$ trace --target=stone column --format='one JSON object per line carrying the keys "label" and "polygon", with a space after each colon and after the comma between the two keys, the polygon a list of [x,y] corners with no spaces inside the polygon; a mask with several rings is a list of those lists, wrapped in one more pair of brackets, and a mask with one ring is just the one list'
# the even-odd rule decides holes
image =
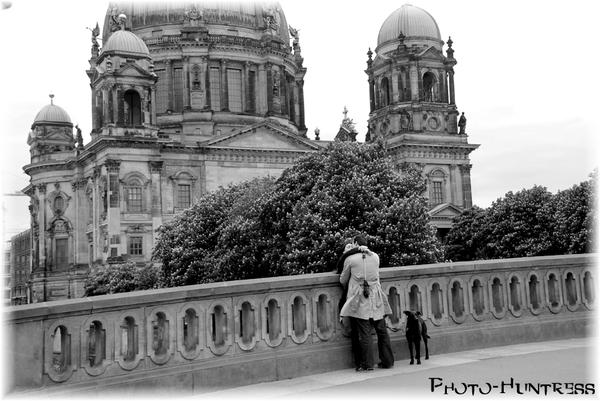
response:
{"label": "stone column", "polygon": [[373,112],[375,109],[375,97],[374,99],[375,93],[375,86],[373,78],[371,76],[368,81],[369,83],[369,87],[370,107],[370,112]]}
{"label": "stone column", "polygon": [[46,270],[46,229],[46,184],[39,184],[37,188],[39,202],[38,217],[38,227],[39,233],[38,240],[39,250],[38,248],[39,262],[39,268],[45,272]]}
{"label": "stone column", "polygon": [[244,65],[243,80],[243,97],[242,97],[244,101],[243,106],[243,110],[246,112],[251,112],[254,111],[250,109],[250,105],[252,101],[250,98],[250,85],[251,87],[250,78],[250,70],[251,62],[246,61]]}
{"label": "stone column", "polygon": [[189,56],[185,56],[183,59],[183,73],[182,71],[183,77],[183,109],[190,109],[190,84],[189,86],[190,79]]}
{"label": "stone column", "polygon": [[264,115],[268,110],[268,94],[267,96],[268,88],[267,80],[268,81],[266,69],[264,64],[259,64],[257,68],[257,81],[258,83],[255,88],[257,97],[256,112],[258,114]]}
{"label": "stone column", "polygon": [[472,208],[472,200],[471,185],[471,181],[470,172],[472,165],[468,164],[464,165],[459,166],[461,174],[462,187],[463,201],[463,206],[466,210]]}
{"label": "stone column", "polygon": [[108,94],[109,92],[107,88],[102,88],[102,117],[103,125],[107,125],[110,121],[109,99],[109,95]]}
{"label": "stone column", "polygon": [[419,101],[423,101],[425,100],[423,86],[423,73],[421,68],[417,66],[417,70],[418,76],[417,75],[418,91],[418,99]]}
{"label": "stone column", "polygon": [[210,77],[210,67],[208,58],[206,57],[207,58],[202,58],[202,62],[204,70],[205,78],[205,90],[206,88],[205,104],[204,109],[211,109],[211,98]]}
{"label": "stone column", "polygon": [[398,87],[399,89],[399,78],[398,74],[394,74],[392,70],[391,75],[392,94],[391,103],[395,103],[399,102],[400,97]]}
{"label": "stone column", "polygon": [[[121,219],[120,196],[120,183],[119,179],[120,165],[120,160],[107,159],[105,162],[105,166],[107,177],[107,200],[108,204],[107,206],[108,214],[107,212],[108,231],[109,243],[112,236],[120,236],[121,226],[120,219]],[[121,253],[125,253],[121,243],[118,248]]]}
{"label": "stone column", "polygon": [[269,115],[273,113],[273,93],[272,70],[272,65],[271,63],[267,63],[265,64],[267,85],[266,84],[267,92],[267,112]]}
{"label": "stone column", "polygon": [[229,111],[228,92],[228,88],[227,65],[227,60],[221,58],[220,62],[221,82],[221,111]]}
{"label": "stone column", "polygon": [[289,119],[295,123],[297,124],[296,119],[295,105],[294,86],[294,81],[292,76],[288,76],[288,79],[285,81],[288,83],[289,93],[289,99],[288,103],[289,111]]}
{"label": "stone column", "polygon": [[161,181],[161,174],[163,165],[163,161],[148,161],[151,177],[151,196],[152,202],[151,209],[153,237],[152,248],[154,245],[157,234],[157,230],[162,224],[162,204]]}
{"label": "stone column", "polygon": [[413,64],[414,65],[410,65],[410,83],[411,97],[412,101],[419,101],[419,82],[417,67]]}
{"label": "stone column", "polygon": [[441,98],[440,101],[444,103],[448,103],[448,95],[446,83],[447,79],[447,75],[445,70],[440,70],[440,94]]}
{"label": "stone column", "polygon": [[448,71],[449,79],[449,85],[450,99],[449,104],[455,105],[455,101],[454,76],[454,72],[452,69]]}
{"label": "stone column", "polygon": [[156,85],[152,85],[150,92],[151,103],[151,107],[150,124],[156,125]]}
{"label": "stone column", "polygon": [[299,94],[299,102],[300,110],[299,129],[304,131],[307,129],[305,125],[305,120],[304,99],[304,95],[303,88],[304,82],[305,81],[301,80],[298,82]]}
{"label": "stone column", "polygon": [[167,79],[168,96],[167,109],[171,111],[173,111],[174,107],[174,96],[172,70],[172,62],[169,58],[165,61],[166,81]]}

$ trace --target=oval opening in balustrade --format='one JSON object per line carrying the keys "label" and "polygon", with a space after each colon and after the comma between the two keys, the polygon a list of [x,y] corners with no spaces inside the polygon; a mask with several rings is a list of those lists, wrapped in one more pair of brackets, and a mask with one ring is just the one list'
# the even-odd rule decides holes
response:
{"label": "oval opening in balustrade", "polygon": [[301,337],[305,334],[306,328],[306,307],[304,303],[302,298],[298,296],[294,298],[294,301],[292,307],[292,329],[297,337]]}
{"label": "oval opening in balustrade", "polygon": [[394,287],[389,288],[388,301],[392,310],[392,314],[390,317],[390,321],[394,324],[399,324],[401,317],[400,315],[401,311],[400,296],[397,291],[398,290]]}
{"label": "oval opening in balustrade", "polygon": [[593,279],[591,274],[588,270],[584,276],[583,282],[584,286],[584,294],[585,298],[589,304],[593,304],[594,300],[594,288]]}
{"label": "oval opening in balustrade", "polygon": [[212,319],[212,342],[217,346],[222,346],[226,344],[227,334],[227,315],[224,309],[221,305],[215,306],[211,315]]}
{"label": "oval opening in balustrade", "polygon": [[556,278],[555,274],[550,274],[548,277],[548,296],[550,304],[552,307],[556,307],[559,305],[559,301],[558,282]]}
{"label": "oval opening in balustrade", "polygon": [[120,327],[121,329],[121,349],[120,351],[124,361],[128,362],[133,361],[138,353],[138,328],[133,317],[127,316],[123,321]]}
{"label": "oval opening in balustrade", "polygon": [[267,318],[266,323],[266,330],[270,341],[274,341],[280,336],[281,332],[281,317],[280,308],[276,299],[270,299],[267,305],[266,310],[266,314]]}
{"label": "oval opening in balustrade", "polygon": [[240,325],[240,331],[239,335],[243,344],[247,345],[252,343],[255,333],[255,320],[254,311],[251,304],[246,301],[242,305],[239,311]]}
{"label": "oval opening in balustrade", "polygon": [[483,314],[485,309],[483,288],[481,283],[479,279],[475,279],[473,283],[472,289],[473,307],[474,313],[479,316]]}
{"label": "oval opening in balustrade", "polygon": [[521,308],[521,303],[519,287],[519,279],[515,276],[514,275],[511,279],[509,286],[510,290],[510,302],[512,307],[514,311],[519,311]]}
{"label": "oval opening in balustrade", "polygon": [[531,275],[529,283],[529,289],[530,301],[531,305],[534,310],[540,308],[539,293],[539,283],[538,279],[536,275]]}
{"label": "oval opening in balustrade", "polygon": [[332,327],[332,323],[330,318],[331,314],[330,305],[326,294],[321,294],[318,299],[316,311],[317,313],[317,326],[322,334],[327,334],[331,331]]}
{"label": "oval opening in balustrade", "polygon": [[88,333],[88,358],[90,367],[95,367],[100,366],[106,357],[106,330],[102,327],[102,323],[98,321],[93,321],[90,325]]}
{"label": "oval opening in balustrade", "polygon": [[154,351],[156,355],[164,355],[168,352],[169,346],[169,322],[163,312],[159,312],[155,315],[155,319],[153,322],[153,342],[152,346]]}
{"label": "oval opening in balustrade", "polygon": [[185,311],[185,315],[183,317],[183,342],[184,348],[187,352],[191,352],[195,351],[199,344],[199,338],[198,327],[199,319],[195,310],[190,308]]}
{"label": "oval opening in balustrade", "polygon": [[504,306],[504,299],[502,293],[502,281],[498,278],[494,278],[492,285],[492,290],[493,306],[496,313],[502,313]]}
{"label": "oval opening in balustrade", "polygon": [[67,330],[66,327],[61,325],[56,328],[53,335],[52,367],[56,373],[64,373],[71,364],[71,344],[70,335]]}
{"label": "oval opening in balustrade", "polygon": [[418,286],[416,284],[412,286],[411,287],[409,294],[409,306],[411,311],[416,312],[418,311],[422,313],[422,307],[421,294]]}
{"label": "oval opening in balustrade", "polygon": [[565,279],[565,284],[567,295],[567,301],[569,306],[573,306],[576,304],[577,300],[577,295],[575,278],[571,272],[568,272]]}
{"label": "oval opening in balustrade", "polygon": [[456,317],[461,317],[464,312],[464,303],[463,290],[461,285],[458,281],[454,281],[451,289],[452,303],[452,309]]}
{"label": "oval opening in balustrade", "polygon": [[444,310],[441,286],[437,282],[432,285],[431,292],[431,304],[432,314],[435,319],[441,319],[443,315]]}

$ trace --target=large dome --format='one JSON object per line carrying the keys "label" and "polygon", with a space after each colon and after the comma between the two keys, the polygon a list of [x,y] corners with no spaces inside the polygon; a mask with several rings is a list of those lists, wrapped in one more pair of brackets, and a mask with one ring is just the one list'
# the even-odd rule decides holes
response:
{"label": "large dome", "polygon": [[70,117],[66,111],[60,107],[54,104],[50,104],[43,107],[37,114],[34,119],[33,125],[44,124],[48,123],[53,124],[63,124],[72,125]]}
{"label": "large dome", "polygon": [[117,30],[108,39],[102,48],[102,54],[111,53],[117,53],[144,57],[148,57],[150,56],[148,48],[143,40],[131,32],[124,30]]}
{"label": "large dome", "polygon": [[396,40],[401,33],[407,38],[417,38],[441,41],[441,35],[437,24],[433,17],[426,11],[418,7],[409,4],[405,4],[389,15],[382,25],[379,32],[377,45],[379,46],[389,41]]}
{"label": "large dome", "polygon": [[[222,1],[156,2],[135,1],[137,2],[110,2],[104,22],[103,37],[105,42],[111,31],[111,25],[115,15],[125,14],[127,18],[126,24],[127,28],[145,38],[145,34],[148,29],[151,33],[156,27],[162,27],[166,33],[179,30],[190,17],[206,25],[209,30],[213,27],[220,26],[225,27],[225,31],[237,28],[248,29],[252,31],[263,32],[267,26],[266,17],[272,16],[276,26],[277,36],[288,44],[290,39],[287,22],[281,6],[277,2]],[[233,35],[245,36],[241,30]]]}

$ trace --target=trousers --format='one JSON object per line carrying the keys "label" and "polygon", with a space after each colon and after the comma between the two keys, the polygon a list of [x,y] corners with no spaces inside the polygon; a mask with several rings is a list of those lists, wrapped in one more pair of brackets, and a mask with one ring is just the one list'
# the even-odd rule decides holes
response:
{"label": "trousers", "polygon": [[359,348],[354,352],[357,367],[368,368],[372,368],[368,355],[371,339],[371,329],[374,328],[377,335],[378,353],[382,367],[387,368],[394,366],[394,357],[386,324],[384,319],[377,320],[369,319],[363,319],[351,317],[352,329],[356,331],[357,335],[356,347]]}

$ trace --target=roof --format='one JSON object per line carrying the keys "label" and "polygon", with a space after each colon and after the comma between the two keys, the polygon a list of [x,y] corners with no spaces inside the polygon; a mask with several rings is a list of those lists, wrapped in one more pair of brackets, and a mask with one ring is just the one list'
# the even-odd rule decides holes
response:
{"label": "roof", "polygon": [[378,37],[378,46],[389,41],[396,40],[401,33],[407,38],[411,37],[426,38],[441,41],[441,36],[438,25],[433,17],[426,11],[418,7],[409,4],[405,4],[390,14],[381,26]]}
{"label": "roof", "polygon": [[102,54],[111,52],[144,57],[149,57],[150,55],[148,48],[143,40],[132,32],[124,30],[118,30],[110,35],[110,36],[102,48]]}
{"label": "roof", "polygon": [[51,104],[44,106],[37,114],[34,119],[33,124],[54,123],[52,124],[68,124],[72,126],[70,117],[66,111],[60,107],[51,103]]}

